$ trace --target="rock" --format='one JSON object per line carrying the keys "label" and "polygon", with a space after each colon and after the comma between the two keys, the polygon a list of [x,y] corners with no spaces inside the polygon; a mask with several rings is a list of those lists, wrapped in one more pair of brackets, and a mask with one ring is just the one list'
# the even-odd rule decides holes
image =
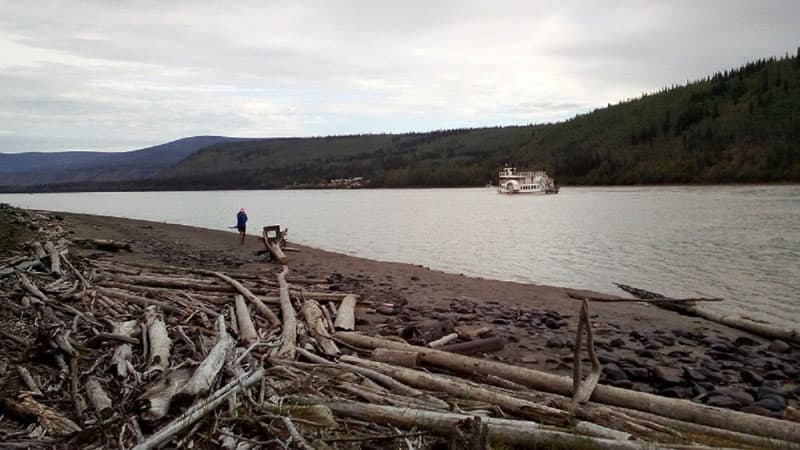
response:
{"label": "rock", "polygon": [[671,336],[663,335],[659,335],[654,338],[654,340],[666,346],[671,346],[675,344],[675,338]]}
{"label": "rock", "polygon": [[753,396],[746,392],[742,390],[734,388],[723,388],[718,390],[722,394],[738,402],[740,406],[746,406],[752,404],[754,400]]}
{"label": "rock", "polygon": [[626,373],[618,366],[614,363],[603,366],[603,373],[607,380],[614,381],[628,380]]}
{"label": "rock", "polygon": [[779,417],[779,413],[777,413],[759,406],[750,405],[741,409],[740,411],[745,413],[754,414],[771,417]]}
{"label": "rock", "polygon": [[674,386],[669,387],[659,391],[660,394],[667,397],[678,398],[687,398],[691,397],[691,391],[684,387]]}
{"label": "rock", "polygon": [[637,355],[643,358],[650,359],[658,359],[659,357],[658,353],[651,350],[637,350]]}
{"label": "rock", "polygon": [[561,325],[558,321],[552,319],[552,318],[547,317],[543,319],[542,320],[542,321],[545,325],[547,328],[554,329],[559,329]]}
{"label": "rock", "polygon": [[527,364],[535,364],[539,362],[538,358],[535,355],[531,354],[525,354],[527,355],[523,355],[520,359],[521,362]]}
{"label": "rock", "polygon": [[565,341],[561,338],[557,337],[554,337],[547,340],[546,345],[549,348],[561,348],[566,347]]}
{"label": "rock", "polygon": [[722,395],[713,395],[707,399],[705,403],[710,406],[720,407],[727,408],[735,408],[741,406],[737,401],[726,396]]}
{"label": "rock", "polygon": [[666,385],[679,385],[684,383],[682,376],[683,371],[675,368],[663,366],[657,366],[653,372],[653,376],[657,382]]}
{"label": "rock", "polygon": [[619,361],[619,357],[614,353],[610,353],[604,352],[598,354],[598,360],[603,364],[615,363]]}
{"label": "rock", "polygon": [[753,403],[752,406],[760,407],[769,410],[769,411],[780,412],[786,407],[786,400],[781,396],[768,396],[770,397],[765,397]]}
{"label": "rock", "polygon": [[381,314],[388,315],[393,315],[397,314],[397,310],[393,307],[383,305],[376,307],[376,311]]}
{"label": "rock", "polygon": [[505,319],[496,318],[491,321],[491,323],[498,325],[508,325],[509,323],[509,321]]}
{"label": "rock", "polygon": [[755,372],[749,369],[744,369],[744,368],[740,370],[740,374],[743,381],[751,385],[756,386],[761,386],[764,382],[764,378]]}
{"label": "rock", "polygon": [[624,339],[616,338],[609,342],[609,346],[616,348],[621,348],[625,347],[625,343]]}
{"label": "rock", "polygon": [[648,380],[650,377],[650,371],[646,368],[637,367],[633,368],[624,369],[625,373],[630,379],[639,380]]}
{"label": "rock", "polygon": [[764,379],[767,380],[786,380],[790,378],[783,372],[784,371],[779,370],[773,370],[764,374]]}
{"label": "rock", "polygon": [[775,340],[769,345],[768,349],[770,352],[777,353],[785,353],[789,351],[791,347],[786,343],[780,340]]}
{"label": "rock", "polygon": [[629,335],[630,337],[637,340],[640,340],[644,338],[644,336],[636,330],[634,330],[629,333]]}
{"label": "rock", "polygon": [[629,389],[633,388],[633,384],[634,383],[629,380],[625,379],[626,380],[611,380],[607,383],[613,386],[625,389]]}
{"label": "rock", "polygon": [[746,346],[756,346],[760,343],[751,338],[746,336],[741,336],[737,338],[736,337],[735,344],[737,347]]}
{"label": "rock", "polygon": [[702,382],[707,380],[707,378],[703,371],[699,369],[688,367],[684,367],[683,372],[684,370],[684,376],[687,380],[698,382]]}

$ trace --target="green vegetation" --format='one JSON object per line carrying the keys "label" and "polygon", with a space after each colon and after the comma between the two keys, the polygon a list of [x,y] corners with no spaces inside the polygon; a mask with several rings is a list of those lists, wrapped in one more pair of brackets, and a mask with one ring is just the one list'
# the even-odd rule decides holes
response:
{"label": "green vegetation", "polygon": [[368,187],[443,186],[479,186],[496,179],[500,167],[507,162],[521,169],[545,169],[561,184],[613,184],[800,182],[800,54],[796,57],[761,60],[687,84],[619,103],[555,124],[450,130],[396,135],[383,134],[308,138],[263,139],[221,143],[207,147],[149,178],[115,183],[101,182],[44,186],[41,190],[230,189],[300,187],[323,187],[334,178],[364,177]]}

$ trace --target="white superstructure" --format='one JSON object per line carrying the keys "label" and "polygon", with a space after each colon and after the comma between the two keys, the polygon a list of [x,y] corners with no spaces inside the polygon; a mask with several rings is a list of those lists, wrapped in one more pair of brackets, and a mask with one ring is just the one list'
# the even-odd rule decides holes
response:
{"label": "white superstructure", "polygon": [[544,171],[537,171],[517,172],[515,168],[511,167],[505,167],[500,171],[498,193],[511,194],[523,193],[532,194],[557,194],[559,189],[554,185],[554,180],[547,175]]}

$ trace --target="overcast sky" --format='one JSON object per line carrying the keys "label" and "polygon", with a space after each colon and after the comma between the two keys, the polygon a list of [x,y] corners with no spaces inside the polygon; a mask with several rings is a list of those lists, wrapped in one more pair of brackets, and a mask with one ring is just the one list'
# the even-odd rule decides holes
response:
{"label": "overcast sky", "polygon": [[193,135],[260,137],[418,131],[556,121],[669,85],[679,84],[762,57],[795,54],[800,43],[800,1],[521,1],[517,2],[417,1],[255,1],[251,2],[157,1],[0,1],[0,152],[83,149],[94,150],[130,150]]}

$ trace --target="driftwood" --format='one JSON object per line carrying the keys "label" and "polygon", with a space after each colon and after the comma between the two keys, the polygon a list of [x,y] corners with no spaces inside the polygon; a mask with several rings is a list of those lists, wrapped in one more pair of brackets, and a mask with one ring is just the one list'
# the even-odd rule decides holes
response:
{"label": "driftwood", "polygon": [[104,419],[110,417],[113,413],[112,402],[98,381],[95,377],[89,377],[86,383],[86,393],[88,398],[98,417]]}
{"label": "driftwood", "polygon": [[459,343],[446,345],[439,348],[440,350],[465,355],[470,355],[491,352],[504,349],[505,341],[502,337],[496,336]]}
{"label": "driftwood", "polygon": [[16,368],[17,372],[31,394],[38,396],[43,395],[38,385],[28,370],[28,369],[21,365],[17,365]]}
{"label": "driftwood", "polygon": [[190,369],[182,368],[172,371],[163,373],[161,378],[151,384],[143,394],[139,397],[139,401],[144,404],[144,412],[141,414],[143,419],[149,421],[155,421],[165,417],[169,410],[170,405],[173,398],[178,391],[189,379],[192,373]]}
{"label": "driftwood", "polygon": [[613,283],[620,288],[630,293],[639,299],[653,302],[657,306],[689,315],[696,316],[718,323],[773,339],[778,339],[800,343],[800,329],[786,329],[738,315],[731,315],[720,312],[709,310],[693,303],[695,301],[709,299],[692,299],[687,303],[671,303],[668,298],[661,294],[619,283]]}
{"label": "driftwood", "polygon": [[[282,265],[288,265],[288,257],[282,252],[281,245],[284,238],[285,232],[281,232],[279,224],[274,226],[267,226],[262,228],[262,237],[266,247],[274,261],[278,261]],[[277,235],[274,237],[269,236],[270,232],[274,231]]]}
{"label": "driftwood", "polygon": [[233,346],[233,340],[226,331],[224,319],[220,316],[217,323],[218,327],[218,338],[216,343],[209,353],[205,360],[200,364],[191,377],[179,391],[176,396],[178,398],[192,398],[207,393],[212,386],[227,357]]}
{"label": "driftwood", "polygon": [[[583,299],[580,312],[573,357],[573,386],[572,403],[573,409],[577,404],[587,402],[599,381],[601,373],[601,368],[600,363],[594,349],[593,335],[588,310],[588,302]],[[591,371],[586,380],[582,380],[581,353],[581,347],[582,335],[585,330],[586,336],[587,349],[591,363]]]}
{"label": "driftwood", "polygon": [[209,272],[225,281],[237,290],[242,295],[255,304],[260,313],[269,321],[271,325],[276,326],[281,323],[277,316],[264,304],[262,300],[243,285],[229,276],[219,272]]}
{"label": "driftwood", "polygon": [[284,266],[282,271],[278,275],[278,279],[280,288],[279,293],[281,305],[282,319],[282,329],[280,346],[275,353],[276,358],[293,360],[296,352],[296,344],[297,328],[296,313],[290,299],[288,282],[284,279],[289,271],[288,266]]}
{"label": "driftwood", "polygon": [[349,294],[343,298],[336,313],[335,328],[338,330],[350,331],[355,330],[355,309],[357,298],[355,295]]}
{"label": "driftwood", "polygon": [[383,362],[409,368],[414,368],[418,366],[419,354],[412,351],[395,350],[383,348],[375,348],[369,357],[374,361]]}
{"label": "driftwood", "polygon": [[437,348],[442,347],[459,338],[459,334],[455,332],[446,335],[436,340],[432,341],[427,344],[429,348]]}
{"label": "driftwood", "polygon": [[160,318],[154,307],[149,307],[145,313],[145,322],[147,330],[147,336],[149,344],[149,357],[148,361],[150,365],[149,371],[163,371],[169,367],[169,360],[171,341],[169,337],[167,329],[162,318]]}
{"label": "driftwood", "polygon": [[235,312],[236,322],[238,327],[239,337],[243,343],[248,344],[248,345],[258,341],[258,334],[257,334],[248,310],[244,300],[244,297],[240,295],[235,295]]}
{"label": "driftwood", "polygon": [[[599,384],[595,389],[591,399],[596,402],[649,412],[685,421],[777,439],[800,443],[800,428],[786,427],[783,421],[767,417],[753,415],[725,409],[697,404],[687,400],[675,399]],[[348,344],[369,349],[381,347],[420,352],[420,363],[445,368],[460,373],[471,373],[492,374],[535,389],[570,396],[573,388],[571,378],[525,368],[451,353],[439,350],[405,344],[385,339],[362,335],[354,332],[338,332],[334,337]]]}
{"label": "driftwood", "polygon": [[[546,448],[561,448],[565,449],[587,447],[602,449],[653,449],[664,448],[645,443],[625,442],[595,438],[555,431],[543,430],[536,422],[493,418],[480,418],[488,426],[488,437],[494,441],[515,445],[534,446]],[[409,409],[347,401],[329,401],[321,403],[330,408],[334,415],[347,417],[379,423],[386,423],[406,427],[417,427],[448,435],[458,423],[472,417],[467,415],[450,413]]]}
{"label": "driftwood", "polygon": [[68,436],[82,430],[75,422],[33,399],[30,395],[22,394],[16,401],[8,398],[0,398],[0,411],[25,421],[35,420],[45,429],[50,433],[59,436]]}
{"label": "driftwood", "polygon": [[460,338],[468,340],[472,340],[480,337],[488,333],[492,332],[493,328],[487,325],[480,326],[468,325],[455,326],[453,330],[457,333]]}
{"label": "driftwood", "polygon": [[497,405],[505,410],[523,417],[534,419],[541,422],[561,425],[565,425],[569,418],[569,414],[562,410],[541,405],[525,400],[520,399],[489,389],[479,384],[441,375],[435,375],[420,371],[367,360],[351,356],[342,356],[341,361],[370,368],[412,386],[424,389],[441,391],[464,398],[486,402]]}
{"label": "driftwood", "polygon": [[302,312],[310,333],[315,339],[324,353],[330,356],[334,356],[339,354],[339,350],[337,346],[330,336],[325,318],[319,305],[315,300],[307,300],[303,303]]}
{"label": "driftwood", "polygon": [[264,375],[263,369],[259,369],[254,372],[241,375],[210,396],[207,400],[201,402],[191,407],[165,427],[149,437],[143,442],[133,448],[135,450],[148,450],[153,448],[157,448],[171,439],[178,433],[187,427],[190,426],[221,405],[231,395],[236,393],[241,389],[245,389],[261,381]]}
{"label": "driftwood", "polygon": [[121,378],[127,378],[131,358],[134,350],[130,344],[123,344],[116,348],[112,357],[111,362],[115,368],[117,376]]}
{"label": "driftwood", "polygon": [[99,250],[113,252],[117,252],[120,250],[125,250],[129,252],[133,251],[129,243],[106,239],[85,239],[80,241],[85,245]]}
{"label": "driftwood", "polygon": [[61,260],[60,254],[53,243],[49,241],[47,241],[44,247],[48,253],[50,260],[50,269],[51,273],[61,276],[63,275],[61,268],[60,260]]}

